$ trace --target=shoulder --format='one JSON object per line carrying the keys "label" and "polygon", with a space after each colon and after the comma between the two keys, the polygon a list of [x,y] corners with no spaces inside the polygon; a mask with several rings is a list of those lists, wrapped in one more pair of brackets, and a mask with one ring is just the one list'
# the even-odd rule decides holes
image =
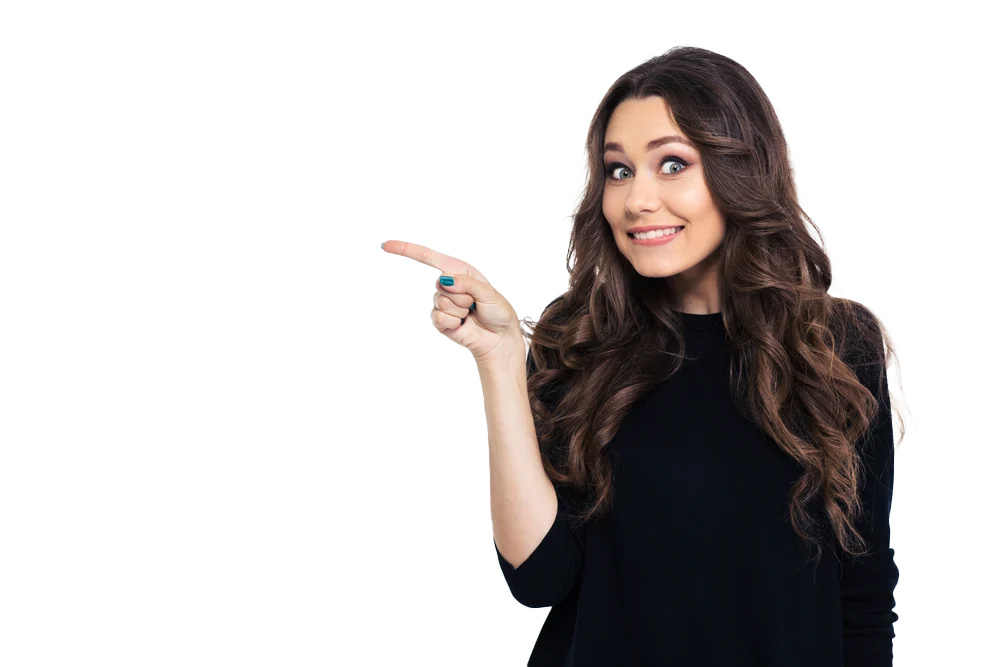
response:
{"label": "shoulder", "polygon": [[877,363],[880,358],[884,360],[884,341],[881,321],[870,308],[859,302],[846,299],[836,299],[832,327],[838,352],[845,363],[856,364]]}
{"label": "shoulder", "polygon": [[[550,321],[554,314],[559,308],[557,304],[564,299],[565,293],[554,298],[543,308],[542,313],[539,319],[546,319],[546,321]],[[528,345],[527,358],[529,376],[536,368],[532,348],[535,345]],[[534,322],[537,324],[537,320]]]}
{"label": "shoulder", "polygon": [[837,299],[834,319],[831,329],[834,335],[837,354],[840,359],[851,368],[862,383],[879,399],[883,398],[886,380],[886,361],[885,338],[881,321],[872,310],[863,304],[847,299]]}
{"label": "shoulder", "polygon": [[565,300],[566,293],[563,293],[552,300],[547,304],[543,310],[543,314],[551,309],[553,305]]}

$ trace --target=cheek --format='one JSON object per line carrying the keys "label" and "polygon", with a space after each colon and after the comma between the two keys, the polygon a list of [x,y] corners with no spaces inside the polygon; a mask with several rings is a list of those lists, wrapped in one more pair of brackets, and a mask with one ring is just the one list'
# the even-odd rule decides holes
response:
{"label": "cheek", "polygon": [[715,249],[724,241],[726,228],[724,216],[718,211],[713,208],[703,216],[703,226],[706,240],[710,242]]}
{"label": "cheek", "polygon": [[684,204],[693,218],[701,221],[702,228],[707,231],[711,230],[713,236],[717,235],[721,236],[724,231],[724,217],[718,209],[712,199],[710,192],[706,189],[700,190],[696,189],[685,193]]}
{"label": "cheek", "polygon": [[617,220],[620,214],[617,211],[613,196],[608,194],[607,190],[605,190],[602,200],[602,213],[607,221],[612,224]]}
{"label": "cheek", "polygon": [[684,207],[692,216],[699,217],[703,217],[710,215],[711,211],[714,207],[710,194],[706,188],[702,187],[686,187],[678,190],[675,194],[675,200],[679,206]]}

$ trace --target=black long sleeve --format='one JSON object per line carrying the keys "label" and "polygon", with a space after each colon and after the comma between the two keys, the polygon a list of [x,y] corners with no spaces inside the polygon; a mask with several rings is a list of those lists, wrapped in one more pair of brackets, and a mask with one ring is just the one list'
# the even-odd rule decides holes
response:
{"label": "black long sleeve", "polygon": [[894,439],[887,376],[879,371],[886,366],[881,345],[856,362],[849,361],[861,381],[878,400],[879,412],[868,432],[861,440],[858,447],[863,462],[863,472],[860,488],[863,516],[858,523],[858,528],[867,543],[870,554],[849,560],[842,555],[843,569],[840,583],[843,620],[845,667],[884,667],[892,664],[892,640],[895,636],[893,624],[899,617],[893,610],[895,603],[893,592],[900,575],[894,560],[894,551],[890,546],[890,518],[894,472]]}
{"label": "black long sleeve", "polygon": [[[860,489],[864,518],[856,524],[873,555],[851,560],[829,543],[818,562],[809,559],[815,553],[792,529],[789,514],[790,493],[804,468],[738,410],[730,394],[729,367],[731,352],[720,313],[701,315],[680,313],[689,356],[680,371],[634,405],[606,450],[613,465],[614,501],[608,514],[574,528],[563,512],[577,497],[561,494],[557,519],[534,552],[516,571],[497,553],[501,568],[515,599],[528,606],[552,606],[528,660],[529,667],[576,667],[661,664],[712,667],[891,667],[894,612],[893,590],[899,577],[889,542],[889,512],[892,491],[893,437],[886,378],[878,385],[881,349],[844,357],[880,403],[879,415],[858,444],[864,464]],[[821,510],[816,500],[809,511]]]}

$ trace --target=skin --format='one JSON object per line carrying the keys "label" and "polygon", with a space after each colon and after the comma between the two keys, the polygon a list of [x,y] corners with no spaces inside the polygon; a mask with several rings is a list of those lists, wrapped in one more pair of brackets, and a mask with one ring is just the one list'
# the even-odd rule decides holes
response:
{"label": "skin", "polygon": [[[670,142],[646,152],[647,142],[672,134],[687,138],[671,118],[665,98],[653,96],[638,100],[625,100],[617,106],[607,125],[605,143],[618,143],[623,150],[604,151],[605,168],[620,162],[605,179],[602,209],[619,250],[640,275],[651,278],[663,278],[669,289],[673,309],[695,315],[721,312],[721,295],[719,287],[720,248],[725,234],[725,217],[714,203],[705,179],[697,149],[682,143]],[[644,246],[636,243],[627,235],[627,229],[639,225],[685,226],[678,236],[666,245]]]}

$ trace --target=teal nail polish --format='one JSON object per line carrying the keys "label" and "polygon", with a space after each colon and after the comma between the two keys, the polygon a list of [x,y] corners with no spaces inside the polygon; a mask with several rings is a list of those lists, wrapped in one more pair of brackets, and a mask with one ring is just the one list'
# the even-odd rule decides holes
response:
{"label": "teal nail polish", "polygon": [[441,276],[439,279],[440,284],[446,286],[450,286],[454,285],[454,278],[450,276]]}

